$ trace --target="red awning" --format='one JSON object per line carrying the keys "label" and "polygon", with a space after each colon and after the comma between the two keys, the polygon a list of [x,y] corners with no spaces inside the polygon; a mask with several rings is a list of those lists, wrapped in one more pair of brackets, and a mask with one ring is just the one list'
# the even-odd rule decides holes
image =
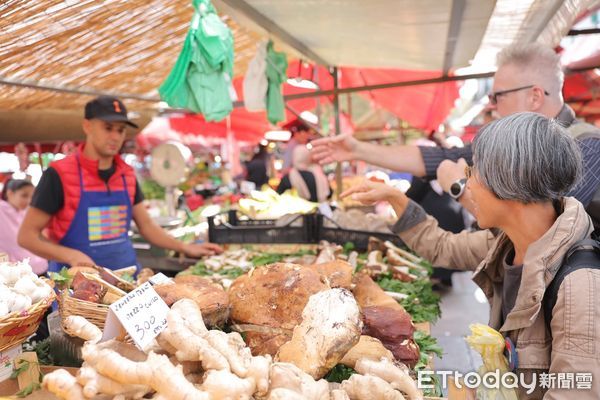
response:
{"label": "red awning", "polygon": [[[434,130],[443,122],[451,110],[458,95],[457,82],[443,83],[385,89],[359,93],[417,128],[427,131]],[[178,139],[189,145],[199,145],[221,141],[227,137],[227,119],[220,122],[207,122],[201,115],[187,114],[169,115],[169,130],[164,126],[149,126],[140,133],[138,142],[142,147],[153,145],[162,140]],[[339,69],[340,75],[340,88],[358,87],[368,85],[427,79],[441,76],[439,71],[416,71],[384,69],[343,67]],[[266,112],[250,112],[242,107],[234,109],[229,117],[231,130],[234,138],[239,141],[257,143],[264,137],[264,133],[271,128],[266,117]],[[303,66],[299,71],[299,60],[291,61],[287,73],[289,77],[297,77],[300,71],[301,77],[318,81],[321,90],[333,90],[333,79],[327,68],[319,66],[316,70],[311,66]],[[297,113],[316,108],[316,97],[287,100],[287,105]],[[286,83],[282,86],[284,95],[312,92],[315,90],[299,88]],[[237,77],[233,83],[239,98],[243,100],[242,77]],[[288,109],[286,115],[288,121],[297,117]],[[328,102],[332,100],[332,96],[323,96],[321,101]]]}

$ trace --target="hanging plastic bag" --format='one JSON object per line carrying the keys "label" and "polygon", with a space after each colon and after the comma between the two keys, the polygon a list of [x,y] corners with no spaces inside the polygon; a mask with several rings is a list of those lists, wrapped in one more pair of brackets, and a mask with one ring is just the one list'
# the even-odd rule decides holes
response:
{"label": "hanging plastic bag", "polygon": [[234,43],[231,31],[218,16],[209,0],[192,0],[195,12],[181,52],[171,72],[159,89],[159,93],[162,99],[172,107],[185,108],[197,113],[202,113],[207,121],[220,121],[232,111],[232,102],[230,93],[231,77],[233,73]]}
{"label": "hanging plastic bag", "polygon": [[[508,372],[508,363],[503,353],[505,348],[505,339],[500,333],[486,325],[482,324],[471,324],[469,327],[471,331],[471,335],[466,338],[468,344],[482,356],[483,364],[478,371],[480,376],[484,377],[486,373],[493,373],[498,371],[500,376]],[[478,387],[476,392],[478,400],[518,400],[516,389],[504,387],[498,381],[498,385],[487,385],[483,384]]]}
{"label": "hanging plastic bag", "polygon": [[249,64],[243,81],[243,92],[245,108],[249,111],[261,111],[266,109],[266,99],[268,86],[268,82],[266,74],[267,63],[266,59],[267,55],[267,42],[263,42],[258,45],[256,54]]}
{"label": "hanging plastic bag", "polygon": [[268,82],[268,88],[266,104],[267,104],[267,116],[270,123],[275,124],[285,119],[285,104],[282,92],[282,84],[287,80],[287,69],[288,65],[286,53],[278,52],[273,49],[273,43],[269,42],[267,46],[267,64],[266,71]]}

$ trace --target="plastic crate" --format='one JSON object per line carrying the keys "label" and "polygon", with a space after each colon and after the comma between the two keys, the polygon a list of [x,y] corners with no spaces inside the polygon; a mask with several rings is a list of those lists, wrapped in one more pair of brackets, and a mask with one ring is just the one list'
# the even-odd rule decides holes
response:
{"label": "plastic crate", "polygon": [[366,251],[368,248],[369,238],[374,237],[384,241],[389,241],[398,246],[405,247],[404,242],[396,235],[392,233],[386,233],[346,229],[339,227],[335,227],[325,226],[325,220],[337,225],[333,220],[320,214],[317,217],[317,225],[318,229],[317,233],[318,241],[325,240],[332,243],[343,245],[348,242],[352,242],[356,250],[361,251]]}
{"label": "plastic crate", "polygon": [[316,238],[317,228],[316,223],[317,219],[315,214],[300,215],[290,216],[290,219],[281,225],[281,220],[264,220],[240,219],[236,210],[231,211],[213,216],[208,218],[209,232],[209,242],[215,243],[316,243]]}

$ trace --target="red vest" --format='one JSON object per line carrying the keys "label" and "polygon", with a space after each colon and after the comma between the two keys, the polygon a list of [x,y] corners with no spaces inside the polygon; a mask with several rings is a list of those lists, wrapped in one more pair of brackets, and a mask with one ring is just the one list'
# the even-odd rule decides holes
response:
{"label": "red vest", "polygon": [[98,161],[86,158],[82,153],[83,146],[80,146],[76,154],[72,154],[61,160],[53,162],[49,165],[56,170],[60,178],[63,187],[64,199],[63,207],[51,218],[48,229],[51,240],[60,241],[68,230],[78,208],[81,191],[79,177],[79,169],[76,155],[78,155],[82,173],[83,183],[86,191],[105,192],[109,190],[124,190],[122,176],[124,176],[131,203],[133,206],[136,188],[136,177],[133,168],[124,162],[120,156],[116,156],[113,162],[116,167],[115,173],[111,177],[107,183],[101,179],[98,173]]}

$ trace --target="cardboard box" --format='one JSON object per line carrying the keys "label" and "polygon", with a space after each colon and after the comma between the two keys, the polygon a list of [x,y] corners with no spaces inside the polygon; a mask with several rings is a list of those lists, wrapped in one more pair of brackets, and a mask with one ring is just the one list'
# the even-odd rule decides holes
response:
{"label": "cardboard box", "polygon": [[22,344],[20,344],[15,346],[4,351],[0,352],[0,382],[7,380],[9,378],[13,371],[14,360],[18,355],[22,353]]}

